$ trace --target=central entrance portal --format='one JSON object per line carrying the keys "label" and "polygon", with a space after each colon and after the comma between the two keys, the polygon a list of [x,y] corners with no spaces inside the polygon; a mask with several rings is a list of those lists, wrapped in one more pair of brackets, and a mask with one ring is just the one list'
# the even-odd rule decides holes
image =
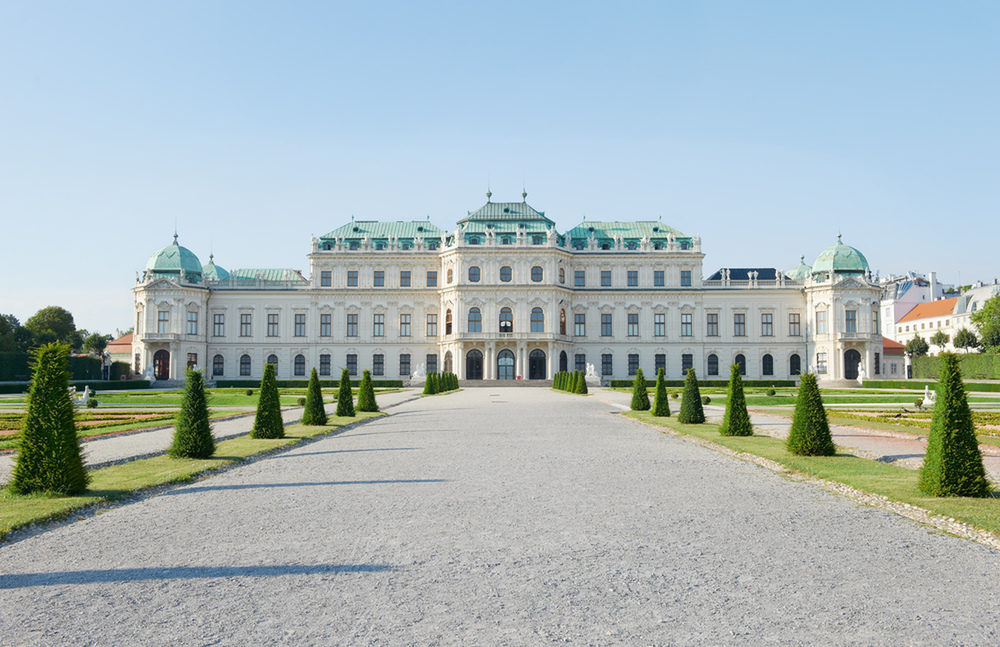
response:
{"label": "central entrance portal", "polygon": [[170,352],[166,350],[157,350],[153,357],[154,369],[154,378],[157,380],[165,380],[169,379],[170,358]]}
{"label": "central entrance portal", "polygon": [[497,358],[497,380],[511,380],[515,379],[515,357],[513,352],[507,348],[499,352]]}
{"label": "central entrance portal", "polygon": [[859,366],[861,359],[860,352],[854,349],[848,349],[844,355],[844,375],[846,380],[857,380],[859,373]]}
{"label": "central entrance portal", "polygon": [[481,351],[474,349],[467,352],[466,365],[466,373],[465,378],[469,380],[483,380],[483,355]]}
{"label": "central entrance portal", "polygon": [[546,357],[545,352],[539,349],[534,349],[529,356],[529,379],[534,380],[541,380],[546,379]]}

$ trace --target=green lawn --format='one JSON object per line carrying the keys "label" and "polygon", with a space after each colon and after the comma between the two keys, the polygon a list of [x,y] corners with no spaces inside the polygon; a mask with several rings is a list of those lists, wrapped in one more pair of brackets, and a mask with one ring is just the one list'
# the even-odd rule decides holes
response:
{"label": "green lawn", "polygon": [[217,443],[215,457],[206,460],[184,459],[173,459],[165,455],[90,471],[91,479],[90,489],[85,495],[69,497],[42,494],[23,496],[0,490],[0,541],[12,531],[30,524],[62,517],[73,511],[95,504],[124,499],[144,489],[165,484],[188,482],[205,473],[282,448],[296,445],[310,438],[333,432],[346,424],[384,415],[380,413],[358,413],[356,418],[331,417],[328,425],[320,427],[290,426],[285,428],[285,439],[251,439],[248,435]]}
{"label": "green lawn", "polygon": [[[698,437],[739,452],[743,452],[775,461],[793,471],[845,484],[863,491],[884,496],[892,500],[911,504],[994,533],[1000,533],[1000,498],[983,499],[926,497],[917,488],[918,471],[840,453],[833,457],[799,457],[786,452],[784,441],[767,436],[731,437],[719,435],[717,424],[686,425],[676,422],[676,418],[652,418],[648,412],[626,412],[627,416],[672,430],[680,434]],[[994,493],[994,497],[1000,497],[1000,493]]]}

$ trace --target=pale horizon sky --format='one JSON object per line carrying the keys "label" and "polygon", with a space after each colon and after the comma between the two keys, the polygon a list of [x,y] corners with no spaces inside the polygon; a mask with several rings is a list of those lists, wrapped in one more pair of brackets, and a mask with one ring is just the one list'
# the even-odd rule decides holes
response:
{"label": "pale horizon sky", "polygon": [[108,333],[131,326],[134,273],[178,231],[179,241],[207,264],[210,251],[222,267],[290,267],[306,271],[310,235],[320,235],[355,219],[431,221],[446,229],[484,203],[488,181],[495,201],[520,201],[520,190],[564,232],[582,220],[657,220],[703,239],[705,276],[721,267],[774,266],[785,270],[835,244],[838,230],[882,275],[933,271],[947,284],[993,281],[999,224],[1000,4],[989,2],[786,2],[478,3],[198,2],[0,2],[0,310],[24,321],[47,304],[71,310],[79,327]]}

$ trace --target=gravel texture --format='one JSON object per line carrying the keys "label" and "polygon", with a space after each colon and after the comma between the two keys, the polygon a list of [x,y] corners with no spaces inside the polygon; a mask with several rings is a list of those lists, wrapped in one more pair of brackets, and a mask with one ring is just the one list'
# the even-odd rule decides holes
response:
{"label": "gravel texture", "polygon": [[395,407],[391,416],[183,487],[0,545],[0,645],[218,644],[471,645],[578,644],[588,645],[815,644],[907,645],[998,644],[1000,553],[741,461],[624,419],[609,402],[539,389],[469,389],[456,394],[415,400]]}

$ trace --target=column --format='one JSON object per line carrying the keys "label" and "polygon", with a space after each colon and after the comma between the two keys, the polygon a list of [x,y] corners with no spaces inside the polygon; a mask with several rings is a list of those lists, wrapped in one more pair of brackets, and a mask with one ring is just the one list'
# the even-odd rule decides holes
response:
{"label": "column", "polygon": [[453,360],[454,370],[459,379],[466,379],[465,372],[466,361],[464,349],[464,344],[459,343],[457,347],[457,353]]}

